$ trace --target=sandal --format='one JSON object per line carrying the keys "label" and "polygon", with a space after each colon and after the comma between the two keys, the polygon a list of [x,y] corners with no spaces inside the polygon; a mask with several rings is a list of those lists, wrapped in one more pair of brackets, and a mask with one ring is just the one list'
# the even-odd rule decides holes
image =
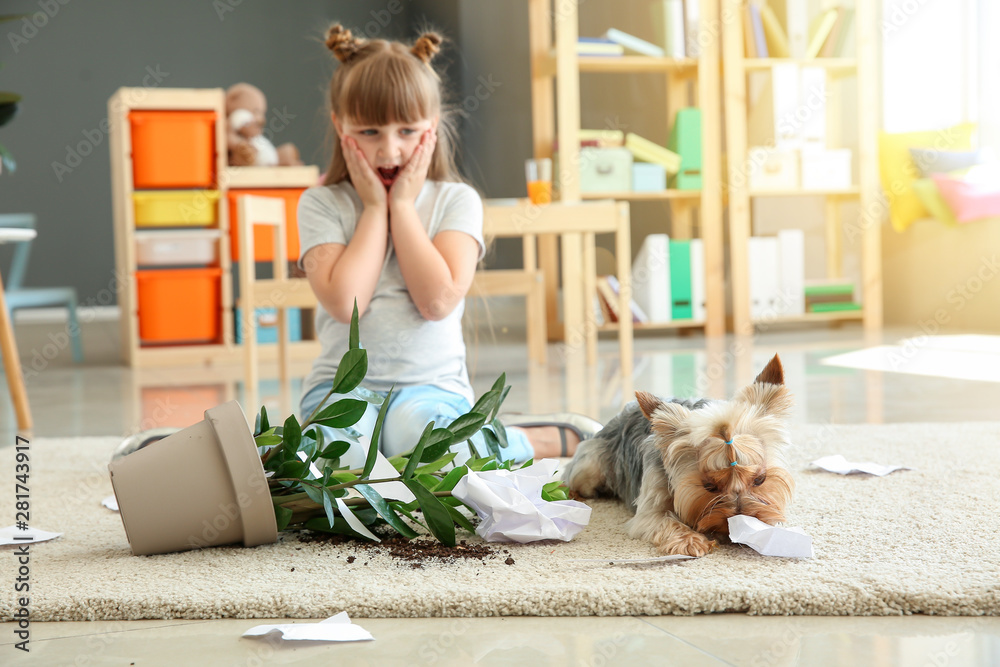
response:
{"label": "sandal", "polygon": [[560,434],[561,457],[569,457],[566,432],[571,431],[577,436],[580,443],[593,437],[603,428],[602,424],[582,414],[563,412],[564,413],[536,414],[509,413],[498,416],[503,426],[514,426],[522,428],[544,427],[553,426],[557,428]]}

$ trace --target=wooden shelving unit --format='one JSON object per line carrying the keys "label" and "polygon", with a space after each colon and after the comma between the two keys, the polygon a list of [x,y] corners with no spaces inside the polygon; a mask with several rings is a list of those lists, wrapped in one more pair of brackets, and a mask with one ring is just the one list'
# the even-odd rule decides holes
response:
{"label": "wooden shelving unit", "polygon": [[[173,89],[121,88],[109,99],[110,145],[117,290],[120,311],[121,353],[123,363],[136,367],[156,367],[181,365],[210,366],[225,364],[243,364],[242,345],[236,345],[232,315],[234,305],[230,237],[230,214],[226,195],[230,190],[246,188],[306,188],[318,183],[317,167],[230,167],[227,163],[224,96],[223,89]],[[218,194],[217,216],[219,267],[221,271],[220,303],[221,335],[218,342],[207,344],[143,345],[139,333],[136,242],[136,218],[133,203],[133,152],[129,113],[135,110],[166,111],[213,111],[216,115],[213,138],[215,182],[210,191]],[[293,360],[315,359],[319,354],[319,342],[311,340],[291,343],[290,355]],[[277,359],[276,344],[260,347],[262,361]]]}
{"label": "wooden shelving unit", "polygon": [[[560,196],[563,201],[606,199],[633,201],[666,201],[670,204],[672,223],[667,231],[672,239],[690,239],[693,233],[694,209],[698,210],[699,228],[705,251],[706,322],[669,322],[635,326],[636,330],[667,330],[685,327],[702,328],[707,336],[723,335],[725,328],[723,237],[721,179],[720,54],[718,39],[702,40],[700,58],[668,58],[630,55],[610,57],[580,57],[575,53],[578,36],[578,3],[555,0],[529,0],[529,21],[532,75],[533,156],[552,157],[555,141],[560,147],[560,164],[579,164],[580,96],[580,75],[594,73],[621,75],[652,73],[665,77],[664,127],[670,128],[679,109],[692,106],[702,109],[702,191],[691,191],[580,193],[578,172],[574,169],[564,170],[560,180]],[[555,239],[539,237],[539,265],[546,277],[546,298],[550,337],[558,336],[562,328],[556,318],[556,298],[557,256]],[[699,21],[709,35],[720,26],[718,0],[700,0]],[[617,324],[600,326],[600,331],[615,331]],[[618,253],[627,252],[631,261],[632,248],[615,248]]]}
{"label": "wooden shelving unit", "polygon": [[[751,201],[758,197],[824,197],[826,277],[833,280],[842,278],[844,222],[839,207],[845,199],[859,202],[859,217],[849,222],[860,245],[861,287],[860,291],[862,310],[767,318],[766,323],[814,323],[861,320],[867,330],[882,327],[881,218],[878,200],[877,133],[878,113],[871,108],[879,98],[878,75],[878,3],[874,0],[854,0],[856,51],[853,56],[809,59],[777,58],[745,58],[743,21],[726,21],[723,27],[724,97],[727,151],[729,156],[728,193],[732,298],[733,302],[733,330],[738,334],[752,334],[756,326],[766,322],[751,318],[748,241],[752,234]],[[753,73],[767,72],[779,64],[793,64],[804,67],[818,67],[826,70],[827,87],[844,77],[857,77],[857,120],[858,142],[855,147],[858,168],[854,173],[855,184],[850,188],[830,190],[751,190],[748,183],[748,77]],[[747,0],[722,0],[723,15],[741,17]],[[827,106],[827,126],[833,133],[827,142],[835,143],[841,120],[835,108]]]}

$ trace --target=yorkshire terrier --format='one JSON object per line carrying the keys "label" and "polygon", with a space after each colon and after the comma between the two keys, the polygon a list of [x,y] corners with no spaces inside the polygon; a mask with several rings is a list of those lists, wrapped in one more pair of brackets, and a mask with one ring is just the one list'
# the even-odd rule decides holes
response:
{"label": "yorkshire terrier", "polygon": [[581,442],[565,473],[568,487],[582,497],[609,495],[622,499],[635,514],[625,525],[630,537],[651,541],[662,554],[705,555],[717,546],[717,538],[728,539],[728,517],[740,514],[752,516],[768,524],[783,522],[785,507],[791,499],[794,483],[781,456],[790,443],[785,424],[793,399],[785,386],[781,361],[776,354],[757,377],[730,401],[670,399],[666,402],[647,392],[636,391],[637,403],[631,403],[591,439]]}

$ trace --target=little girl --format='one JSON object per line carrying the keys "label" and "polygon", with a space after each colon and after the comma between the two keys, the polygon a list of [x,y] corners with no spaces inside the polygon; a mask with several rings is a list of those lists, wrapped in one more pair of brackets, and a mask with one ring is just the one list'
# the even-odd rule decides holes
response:
{"label": "little girl", "polygon": [[[413,44],[356,38],[338,23],[328,30],[326,44],[340,62],[330,84],[331,115],[338,139],[323,185],[303,192],[298,210],[301,252],[299,261],[319,302],[316,328],[322,351],[303,386],[302,415],[310,416],[329,391],[341,357],[349,346],[349,324],[356,299],[359,315],[360,341],[368,351],[369,365],[364,387],[385,396],[395,384],[382,433],[381,450],[389,457],[412,449],[428,421],[442,428],[470,410],[474,396],[468,376],[461,324],[465,297],[485,248],[482,235],[483,205],[475,190],[461,181],[453,158],[454,130],[442,112],[440,81],[430,64],[442,40],[436,33],[425,33]],[[508,447],[501,452],[518,463],[536,456],[568,454],[555,444],[569,435],[571,445],[601,427],[595,421],[581,429],[576,425],[508,429]],[[372,404],[356,429],[370,435],[378,409]],[[456,466],[469,458],[468,446],[457,446]],[[488,454],[480,436],[472,441],[481,457]],[[327,403],[343,398],[334,394]]]}

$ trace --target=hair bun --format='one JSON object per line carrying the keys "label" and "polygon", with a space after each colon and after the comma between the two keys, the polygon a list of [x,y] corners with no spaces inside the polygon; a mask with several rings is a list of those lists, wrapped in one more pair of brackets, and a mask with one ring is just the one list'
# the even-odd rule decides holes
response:
{"label": "hair bun", "polygon": [[440,45],[444,39],[439,34],[432,32],[425,32],[416,41],[411,49],[411,53],[426,64],[429,64],[435,55],[440,52]]}
{"label": "hair bun", "polygon": [[328,49],[330,49],[341,63],[345,63],[349,61],[357,54],[364,42],[362,39],[354,38],[350,30],[338,23],[333,25],[328,29],[325,42]]}

